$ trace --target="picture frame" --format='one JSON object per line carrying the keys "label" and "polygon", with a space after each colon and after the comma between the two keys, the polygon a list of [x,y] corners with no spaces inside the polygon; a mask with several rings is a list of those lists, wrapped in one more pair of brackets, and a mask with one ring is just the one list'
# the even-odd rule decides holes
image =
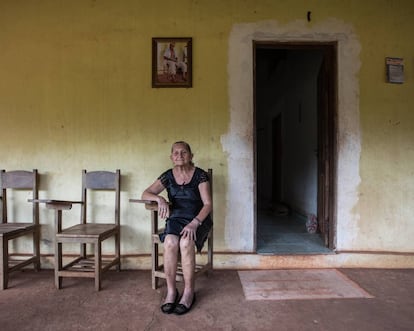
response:
{"label": "picture frame", "polygon": [[152,40],[152,88],[166,88],[177,87],[192,88],[192,37],[154,37]]}
{"label": "picture frame", "polygon": [[393,57],[386,57],[386,73],[387,81],[388,83],[403,84],[404,82],[404,60],[403,58]]}

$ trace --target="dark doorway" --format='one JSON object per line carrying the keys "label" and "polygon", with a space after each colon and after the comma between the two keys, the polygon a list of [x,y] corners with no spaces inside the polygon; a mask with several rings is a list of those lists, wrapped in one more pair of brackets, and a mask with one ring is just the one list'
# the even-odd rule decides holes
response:
{"label": "dark doorway", "polygon": [[335,138],[336,88],[336,43],[282,43],[254,42],[255,139],[256,175],[256,246],[258,253],[267,254],[291,253],[298,254],[330,253],[335,248],[334,193],[335,177]]}
{"label": "dark doorway", "polygon": [[282,201],[281,189],[282,187],[282,166],[281,162],[282,158],[282,144],[283,140],[282,131],[282,114],[277,114],[272,120],[272,140],[271,142],[273,147],[272,150],[272,201]]}

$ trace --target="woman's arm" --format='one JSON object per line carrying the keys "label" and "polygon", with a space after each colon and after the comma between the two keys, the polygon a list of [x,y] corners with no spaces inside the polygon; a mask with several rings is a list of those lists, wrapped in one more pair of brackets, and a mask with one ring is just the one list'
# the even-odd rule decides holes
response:
{"label": "woman's arm", "polygon": [[203,206],[198,215],[196,215],[196,221],[202,222],[209,215],[212,210],[212,200],[209,182],[204,182],[199,184],[199,190],[201,198],[203,202]]}
{"label": "woman's arm", "polygon": [[146,189],[144,191],[142,194],[142,199],[145,200],[156,201],[158,204],[158,211],[159,215],[161,218],[165,218],[169,217],[169,207],[168,203],[165,199],[165,198],[159,195],[159,194],[166,188],[162,185],[161,180],[157,179],[155,182]]}
{"label": "woman's arm", "polygon": [[187,224],[181,232],[182,238],[188,238],[192,240],[196,240],[196,235],[197,229],[205,219],[210,213],[212,209],[212,201],[209,182],[204,182],[199,184],[199,190],[201,198],[203,202],[203,206],[200,211],[189,224]]}

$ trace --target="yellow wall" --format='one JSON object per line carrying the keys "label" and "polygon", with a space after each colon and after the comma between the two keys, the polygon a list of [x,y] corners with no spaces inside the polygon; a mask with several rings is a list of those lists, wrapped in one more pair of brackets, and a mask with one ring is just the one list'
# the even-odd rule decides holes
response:
{"label": "yellow wall", "polygon": [[[339,82],[339,88],[351,89],[357,96],[360,154],[357,173],[351,175],[359,178],[356,197],[350,205],[350,212],[355,216],[351,227],[347,229],[347,217],[342,217],[338,226],[342,249],[414,252],[414,226],[412,221],[414,193],[413,167],[414,161],[414,100],[412,96],[414,71],[414,45],[410,36],[414,28],[414,3],[410,0],[291,1],[237,0],[114,1],[108,0],[26,1],[4,0],[0,3],[0,107],[1,119],[0,142],[0,169],[38,169],[42,176],[41,197],[79,200],[81,169],[120,169],[123,175],[122,210],[122,253],[130,255],[149,253],[149,231],[148,216],[142,206],[129,204],[128,199],[137,197],[170,163],[168,158],[171,142],[183,139],[190,142],[194,151],[196,164],[204,168],[213,167],[215,172],[215,204],[216,210],[215,247],[217,251],[250,251],[243,246],[232,247],[232,226],[252,228],[253,218],[238,224],[230,200],[239,198],[232,186],[229,152],[222,142],[231,129],[231,114],[237,116],[237,109],[232,108],[231,89],[238,89],[229,83],[231,38],[236,26],[272,23],[285,30],[320,31],[310,37],[316,39],[328,33],[331,26],[348,26],[361,49],[352,60],[360,66],[354,83]],[[151,37],[193,37],[193,88],[151,88]],[[405,58],[405,83],[400,85],[385,84],[384,60],[387,55]],[[42,240],[42,254],[53,253],[53,214],[41,206]],[[240,237],[252,247],[254,233],[248,232]],[[66,217],[73,223],[78,216],[75,211]],[[307,11],[312,11],[312,22],[306,22]],[[247,186],[252,193],[253,184]]]}

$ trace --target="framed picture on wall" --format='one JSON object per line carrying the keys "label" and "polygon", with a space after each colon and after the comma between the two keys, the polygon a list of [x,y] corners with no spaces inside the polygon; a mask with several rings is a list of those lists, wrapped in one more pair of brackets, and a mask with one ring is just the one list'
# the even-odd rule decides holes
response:
{"label": "framed picture on wall", "polygon": [[188,88],[192,87],[192,38],[186,37],[170,37],[172,38],[163,37],[161,38],[152,38],[152,88],[171,87],[184,87]]}

